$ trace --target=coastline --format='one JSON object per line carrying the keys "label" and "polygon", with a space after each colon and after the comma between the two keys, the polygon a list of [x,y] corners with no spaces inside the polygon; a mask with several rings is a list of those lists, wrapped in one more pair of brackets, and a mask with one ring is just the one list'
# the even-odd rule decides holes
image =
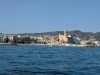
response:
{"label": "coastline", "polygon": [[[71,44],[59,45],[55,45],[43,44],[16,44],[17,47],[17,45],[21,46],[25,46],[23,45],[28,46],[50,46],[51,47],[55,46],[59,46],[72,47],[76,47],[87,48],[100,47],[100,46],[89,46],[79,45]],[[0,45],[11,45],[11,46],[15,44],[7,43],[0,43]]]}

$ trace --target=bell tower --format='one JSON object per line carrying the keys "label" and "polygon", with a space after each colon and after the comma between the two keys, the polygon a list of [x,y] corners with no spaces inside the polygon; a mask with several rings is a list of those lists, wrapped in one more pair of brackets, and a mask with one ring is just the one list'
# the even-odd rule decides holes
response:
{"label": "bell tower", "polygon": [[67,27],[64,31],[64,37],[68,38],[67,37]]}

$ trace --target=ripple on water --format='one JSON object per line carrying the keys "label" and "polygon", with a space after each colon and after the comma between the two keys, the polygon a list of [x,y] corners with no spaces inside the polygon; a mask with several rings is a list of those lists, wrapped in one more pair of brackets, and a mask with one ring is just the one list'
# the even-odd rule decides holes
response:
{"label": "ripple on water", "polygon": [[100,75],[100,47],[94,48],[87,48],[69,47],[58,47],[40,46],[2,46],[4,45],[0,46],[0,75]]}

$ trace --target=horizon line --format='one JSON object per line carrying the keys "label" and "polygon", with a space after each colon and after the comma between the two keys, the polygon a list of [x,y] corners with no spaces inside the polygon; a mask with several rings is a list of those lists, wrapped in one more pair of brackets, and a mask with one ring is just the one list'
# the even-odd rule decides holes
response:
{"label": "horizon line", "polygon": [[[35,34],[36,33],[43,33],[54,32],[65,31],[63,30],[60,30],[56,31],[49,31],[45,32],[47,31],[41,32],[25,32],[13,33],[6,33],[0,32],[0,34],[27,34],[31,33]],[[85,31],[77,30],[71,30],[67,32],[75,31],[78,31],[85,32]],[[94,32],[90,31],[86,31],[87,32],[92,33],[96,33],[100,32],[100,31]]]}

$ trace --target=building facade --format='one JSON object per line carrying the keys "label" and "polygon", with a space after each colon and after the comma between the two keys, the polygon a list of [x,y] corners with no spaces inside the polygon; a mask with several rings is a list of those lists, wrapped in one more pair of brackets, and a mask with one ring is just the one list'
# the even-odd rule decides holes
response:
{"label": "building facade", "polygon": [[65,29],[64,34],[64,35],[59,34],[59,41],[63,43],[67,43],[68,42],[68,38],[67,29]]}

